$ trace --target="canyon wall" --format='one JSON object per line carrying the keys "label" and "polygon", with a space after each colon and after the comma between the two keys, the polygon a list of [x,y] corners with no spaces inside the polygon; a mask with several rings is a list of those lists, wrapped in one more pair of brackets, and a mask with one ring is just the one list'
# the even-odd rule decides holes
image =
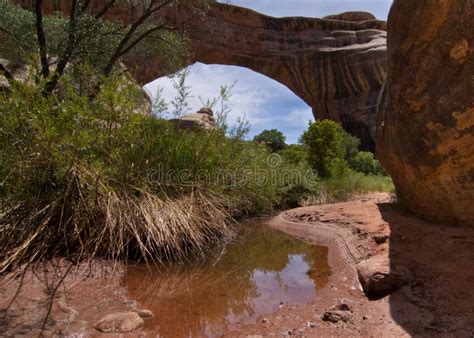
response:
{"label": "canyon wall", "polygon": [[395,0],[388,21],[388,43],[389,69],[387,83],[381,103],[378,121],[377,150],[378,157],[393,179],[401,198],[410,210],[432,220],[474,225],[474,49],[474,1],[445,0],[441,1]]}
{"label": "canyon wall", "polygon": [[[176,13],[171,14],[167,19],[171,20],[187,33],[191,40],[191,56],[188,63],[201,62],[208,64],[218,64],[242,66],[263,74],[285,85],[312,107],[315,118],[320,119],[327,118],[340,122],[347,131],[361,139],[363,149],[373,151],[375,147],[376,118],[377,102],[386,74],[386,23],[375,19],[370,13],[352,12],[319,19],[296,17],[276,18],[260,14],[254,11],[236,6],[211,2],[209,9],[205,15],[197,15],[185,5]],[[144,84],[164,75],[162,68],[162,60],[132,54],[125,61],[127,65],[138,81]],[[114,6],[105,18],[127,22],[136,17],[137,12],[120,7]],[[67,11],[71,2],[64,0],[44,0],[44,6],[47,12],[58,10]],[[103,6],[104,1],[92,1],[92,11],[98,12]],[[16,0],[23,5],[32,9],[34,0]],[[155,21],[163,18],[156,17]]]}

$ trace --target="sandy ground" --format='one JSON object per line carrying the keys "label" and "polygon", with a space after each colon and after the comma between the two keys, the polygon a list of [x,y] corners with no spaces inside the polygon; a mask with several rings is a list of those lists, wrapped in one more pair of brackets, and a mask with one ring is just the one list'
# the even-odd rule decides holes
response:
{"label": "sandy ground", "polygon": [[[279,311],[258,319],[257,323],[239,327],[237,331],[223,332],[224,336],[358,336],[370,337],[417,336],[474,337],[474,229],[452,227],[447,224],[437,225],[425,222],[405,212],[390,201],[390,196],[386,194],[374,194],[349,202],[300,208],[286,211],[271,219],[270,226],[309,242],[329,247],[329,263],[333,272],[328,286],[318,292],[313,302],[307,305],[283,306]],[[100,336],[90,324],[105,314],[140,309],[140,304],[126,297],[126,291],[120,284],[121,268],[104,267],[99,263],[95,269],[79,269],[65,281],[66,288],[59,288],[51,308],[51,314],[43,332],[45,336]],[[38,336],[50,304],[45,295],[53,289],[52,277],[55,272],[51,270],[46,273],[29,274],[24,277],[22,290],[16,295],[17,283],[0,289],[0,336]],[[400,274],[404,285],[384,297],[370,301],[364,293],[358,278],[358,266],[367,262],[371,265],[374,260],[386,272]],[[342,311],[332,312],[342,314],[332,322],[321,319],[327,311],[340,304],[345,304]],[[127,336],[148,336],[146,327]]]}
{"label": "sandy ground", "polygon": [[[236,336],[253,334],[264,335],[317,336],[362,336],[366,337],[397,336],[417,336],[474,337],[474,229],[455,228],[445,224],[437,225],[426,222],[405,212],[390,201],[388,194],[373,194],[367,197],[348,202],[300,208],[287,211],[272,219],[271,226],[310,242],[329,246],[329,263],[333,270],[329,286],[320,291],[312,304],[306,306],[288,307],[261,320],[255,325],[249,325],[231,334]],[[389,271],[401,271],[407,284],[384,298],[371,301],[364,294],[358,279],[356,265],[367,260],[385,263]],[[348,320],[334,323],[320,319],[325,312],[338,304],[349,304]]]}

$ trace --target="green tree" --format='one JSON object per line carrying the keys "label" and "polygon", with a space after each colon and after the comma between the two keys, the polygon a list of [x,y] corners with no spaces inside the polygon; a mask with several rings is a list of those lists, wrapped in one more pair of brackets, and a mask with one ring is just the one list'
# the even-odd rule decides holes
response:
{"label": "green tree", "polygon": [[356,171],[358,171],[367,174],[386,175],[385,171],[378,161],[375,158],[373,153],[369,152],[359,152],[354,158],[350,167]]}
{"label": "green tree", "polygon": [[303,164],[307,164],[308,160],[308,150],[305,146],[298,144],[290,144],[292,145],[288,145],[282,150],[281,150],[279,154],[289,163],[296,165],[303,163]]}
{"label": "green tree", "polygon": [[[0,48],[0,57],[14,63],[30,64],[38,68],[36,81],[42,85],[46,94],[52,93],[67,69],[74,70],[75,66],[80,69],[86,64],[93,67],[98,75],[107,76],[119,68],[121,61],[130,54],[163,59],[163,68],[176,68],[186,54],[186,39],[165,21],[155,19],[159,14],[174,10],[178,0],[147,0],[135,2],[112,0],[105,1],[103,7],[99,8],[89,0],[72,0],[67,13],[59,13],[52,15],[43,15],[43,0],[36,0],[29,3],[28,11],[8,0],[0,0],[0,37],[2,41]],[[116,6],[132,6],[136,14],[130,23],[106,21],[102,19]],[[0,72],[9,80],[14,81],[7,66],[0,61]]]}
{"label": "green tree", "polygon": [[345,158],[349,165],[353,162],[353,160],[358,153],[359,153],[360,139],[348,133],[340,127],[341,132],[343,135],[343,139],[345,151]]}
{"label": "green tree", "polygon": [[272,152],[276,152],[281,150],[286,146],[285,142],[286,138],[282,132],[276,129],[272,129],[270,130],[265,130],[263,131],[259,134],[254,137],[253,141],[263,144],[264,144],[270,148]]}
{"label": "green tree", "polygon": [[310,123],[308,130],[306,130],[302,136],[303,144],[308,147],[309,155],[309,163],[318,173],[322,177],[326,178],[339,175],[344,171],[347,166],[345,159],[345,152],[344,137],[341,128],[336,122],[329,120],[320,120],[314,123]]}

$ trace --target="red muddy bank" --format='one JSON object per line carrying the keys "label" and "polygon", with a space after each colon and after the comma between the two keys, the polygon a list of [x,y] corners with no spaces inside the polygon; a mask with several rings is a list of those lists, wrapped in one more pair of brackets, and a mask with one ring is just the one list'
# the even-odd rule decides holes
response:
{"label": "red muddy bank", "polygon": [[[313,244],[329,247],[328,262],[332,272],[325,287],[321,289],[305,304],[280,306],[275,312],[258,317],[253,323],[241,323],[223,330],[217,335],[232,336],[265,335],[320,336],[338,335],[345,336],[472,336],[474,332],[474,240],[474,230],[442,224],[438,225],[425,222],[409,214],[390,201],[388,194],[373,194],[348,202],[299,208],[286,211],[267,222],[274,228]],[[121,266],[112,267],[109,262],[96,262],[92,269],[81,268],[74,271],[55,295],[48,321],[44,323],[49,304],[45,285],[52,284],[56,272],[50,269],[46,272],[40,269],[36,275],[28,273],[23,280],[21,291],[17,294],[19,281],[0,289],[0,326],[3,336],[25,335],[30,336],[39,335],[44,324],[44,336],[63,335],[107,336],[93,328],[93,324],[106,315],[121,312],[138,312],[147,306],[137,290],[131,293],[123,283],[125,268]],[[156,318],[170,309],[154,309],[155,319],[143,318],[144,326],[124,336],[156,336]],[[176,322],[177,329],[183,323]]]}

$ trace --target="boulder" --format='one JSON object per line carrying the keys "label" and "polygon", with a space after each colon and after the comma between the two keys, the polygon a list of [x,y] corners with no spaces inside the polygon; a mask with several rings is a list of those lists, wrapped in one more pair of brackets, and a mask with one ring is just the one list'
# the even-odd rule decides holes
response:
{"label": "boulder", "polygon": [[211,130],[215,129],[217,126],[216,122],[213,116],[213,110],[205,106],[195,113],[186,114],[178,118],[169,120],[176,126],[177,129],[184,130],[199,130],[197,129]]}
{"label": "boulder", "polygon": [[408,277],[406,272],[402,271],[395,271],[390,267],[388,259],[378,256],[374,256],[357,264],[357,269],[359,280],[367,297],[371,299],[376,299],[381,298],[397,290],[407,284]]}
{"label": "boulder", "polygon": [[430,1],[396,0],[391,9],[388,22],[388,77],[381,103],[377,126],[377,157],[393,179],[400,199],[409,210],[432,221],[474,226],[474,112],[474,1],[458,1],[452,0]]}
{"label": "boulder", "polygon": [[118,313],[110,314],[104,317],[98,321],[93,325],[95,329],[101,332],[108,333],[125,333],[134,331],[144,326],[144,320],[135,312],[129,312],[125,313]]}

